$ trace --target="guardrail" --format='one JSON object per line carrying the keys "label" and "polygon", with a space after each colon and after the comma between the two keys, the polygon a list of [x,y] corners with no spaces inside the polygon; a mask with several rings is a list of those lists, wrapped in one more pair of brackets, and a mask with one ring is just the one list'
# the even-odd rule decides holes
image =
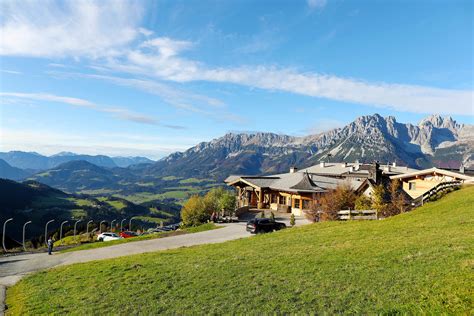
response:
{"label": "guardrail", "polygon": [[421,206],[434,195],[441,191],[451,188],[458,187],[463,183],[460,181],[451,181],[449,182],[444,182],[440,183],[419,197],[415,199],[411,202],[412,207],[417,207]]}
{"label": "guardrail", "polygon": [[378,214],[376,210],[342,210],[337,213],[338,215],[338,219],[341,220],[377,220],[378,218]]}

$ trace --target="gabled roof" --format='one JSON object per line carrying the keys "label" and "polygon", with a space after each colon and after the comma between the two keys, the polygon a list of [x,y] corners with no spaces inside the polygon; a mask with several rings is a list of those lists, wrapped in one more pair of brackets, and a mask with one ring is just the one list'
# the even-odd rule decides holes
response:
{"label": "gabled roof", "polygon": [[436,174],[440,174],[444,175],[463,180],[471,180],[474,178],[463,174],[446,170],[440,169],[434,167],[432,168],[426,169],[414,172],[399,175],[391,176],[390,179],[401,179],[410,178],[418,176],[436,173]]}

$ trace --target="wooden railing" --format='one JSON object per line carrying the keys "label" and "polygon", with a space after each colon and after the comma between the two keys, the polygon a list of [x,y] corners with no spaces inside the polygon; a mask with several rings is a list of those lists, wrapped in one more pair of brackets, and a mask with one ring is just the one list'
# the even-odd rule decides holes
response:
{"label": "wooden railing", "polygon": [[338,215],[338,219],[341,220],[376,220],[378,219],[378,215],[376,210],[342,210],[337,213]]}
{"label": "wooden railing", "polygon": [[441,191],[451,188],[458,187],[463,183],[460,181],[451,181],[449,182],[444,182],[440,183],[419,197],[415,199],[411,202],[411,206],[413,207],[417,207],[421,206],[434,195]]}

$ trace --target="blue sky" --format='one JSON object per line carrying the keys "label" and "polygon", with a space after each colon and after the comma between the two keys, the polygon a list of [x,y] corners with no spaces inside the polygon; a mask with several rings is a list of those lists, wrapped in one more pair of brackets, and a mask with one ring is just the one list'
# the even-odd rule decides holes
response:
{"label": "blue sky", "polygon": [[473,99],[474,78],[473,55],[473,1],[344,1],[340,0],[268,1],[2,1],[0,5],[0,123],[0,151],[23,150],[51,154],[63,151],[93,154],[124,155],[142,155],[155,159],[178,150],[183,150],[201,141],[207,141],[231,131],[264,131],[300,135],[319,132],[342,126],[359,116],[378,113],[384,116],[393,115],[398,121],[416,123],[429,114],[450,115],[459,122],[472,124],[474,120]]}

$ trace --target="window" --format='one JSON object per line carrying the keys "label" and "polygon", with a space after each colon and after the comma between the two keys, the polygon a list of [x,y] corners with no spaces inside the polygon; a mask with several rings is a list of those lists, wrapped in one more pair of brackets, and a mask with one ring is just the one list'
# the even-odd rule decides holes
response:
{"label": "window", "polygon": [[294,199],[294,207],[296,208],[300,208],[300,199]]}
{"label": "window", "polygon": [[276,194],[271,194],[271,203],[277,203],[277,198]]}
{"label": "window", "polygon": [[414,182],[409,182],[409,190],[416,190],[416,183]]}
{"label": "window", "polygon": [[311,203],[311,201],[309,200],[302,200],[302,209],[310,209]]}
{"label": "window", "polygon": [[280,196],[280,204],[281,204],[285,205],[286,203],[286,197],[284,196]]}

